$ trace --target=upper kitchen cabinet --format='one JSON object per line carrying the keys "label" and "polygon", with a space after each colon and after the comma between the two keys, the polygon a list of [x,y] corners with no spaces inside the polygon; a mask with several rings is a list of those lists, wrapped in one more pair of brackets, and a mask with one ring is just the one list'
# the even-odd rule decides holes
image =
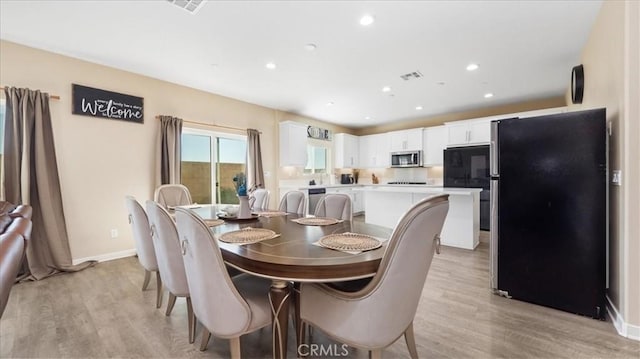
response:
{"label": "upper kitchen cabinet", "polygon": [[280,162],[280,166],[293,166],[302,167],[306,166],[307,158],[307,125],[290,121],[284,121],[279,124],[279,130]]}
{"label": "upper kitchen cabinet", "polygon": [[389,135],[385,132],[380,134],[368,135],[359,137],[359,168],[385,168],[390,166],[390,144]]}
{"label": "upper kitchen cabinet", "polygon": [[334,134],[333,140],[334,144],[334,168],[359,168],[359,138],[353,135],[342,133]]}
{"label": "upper kitchen cabinet", "polygon": [[423,149],[423,139],[422,128],[412,129],[389,132],[388,134],[390,137],[390,152],[405,151],[415,151]]}
{"label": "upper kitchen cabinet", "polygon": [[443,151],[446,147],[447,143],[447,136],[448,134],[446,126],[442,125],[443,126],[428,127],[423,130],[423,164],[425,167],[436,166],[443,166]]}
{"label": "upper kitchen cabinet", "polygon": [[462,146],[484,144],[488,144],[490,141],[490,119],[482,119],[484,120],[463,121],[459,121],[451,123],[447,123],[446,127],[448,131],[448,135],[447,146]]}

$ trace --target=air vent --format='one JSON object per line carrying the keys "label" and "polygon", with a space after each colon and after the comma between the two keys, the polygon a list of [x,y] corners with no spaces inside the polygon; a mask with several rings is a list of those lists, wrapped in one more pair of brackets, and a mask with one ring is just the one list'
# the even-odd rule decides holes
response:
{"label": "air vent", "polygon": [[206,1],[207,0],[166,0],[169,2],[188,12],[192,14],[196,14],[203,6]]}
{"label": "air vent", "polygon": [[417,79],[423,77],[422,73],[419,71],[414,71],[400,76],[403,80],[407,81],[413,79]]}

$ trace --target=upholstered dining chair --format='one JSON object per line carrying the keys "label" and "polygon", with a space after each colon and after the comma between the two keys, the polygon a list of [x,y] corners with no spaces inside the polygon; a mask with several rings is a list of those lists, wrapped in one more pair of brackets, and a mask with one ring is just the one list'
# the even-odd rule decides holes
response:
{"label": "upholstered dining chair", "polygon": [[413,321],[433,256],[439,245],[439,237],[449,206],[448,195],[441,195],[422,200],[405,213],[394,230],[380,264],[379,269],[369,284],[357,292],[344,292],[322,284],[301,283],[300,292],[300,310],[299,317],[302,321],[301,332],[297,334],[304,340],[306,324],[312,325],[339,341],[352,346],[369,350],[372,358],[380,358],[383,349],[393,343],[404,334],[411,358],[418,358],[413,329]]}
{"label": "upholstered dining chair", "polygon": [[295,213],[302,216],[305,214],[306,201],[304,193],[300,191],[288,191],[283,197],[279,205],[279,211],[290,213]]}
{"label": "upholstered dining chair", "polygon": [[195,315],[204,328],[200,350],[205,350],[211,335],[218,337],[230,339],[231,358],[240,358],[240,336],[272,324],[270,303],[268,298],[270,286],[270,281],[249,275],[242,275],[230,278],[224,264],[221,252],[216,240],[209,228],[197,214],[186,209],[176,208],[176,221],[179,237],[181,242],[183,259]]}
{"label": "upholstered dining chair", "polygon": [[335,194],[327,194],[321,198],[316,207],[314,215],[318,217],[327,217],[351,221],[353,216],[351,200],[349,196],[345,194]]}
{"label": "upholstered dining chair", "polygon": [[253,209],[268,209],[269,202],[270,196],[270,191],[265,189],[259,188],[254,190],[249,199],[250,207]]}
{"label": "upholstered dining chair", "polygon": [[188,321],[188,326],[189,342],[193,343],[195,340],[196,319],[194,314],[181,251],[177,230],[174,222],[169,213],[161,206],[156,202],[150,200],[145,203],[150,225],[152,238],[158,264],[158,268],[164,285],[169,292],[169,297],[165,314],[166,316],[170,315],[175,304],[177,297],[186,297]]}
{"label": "upholstered dining chair", "polygon": [[158,270],[158,266],[155,252],[152,240],[150,227],[147,215],[142,207],[133,196],[127,196],[125,200],[128,211],[129,222],[132,227],[134,242],[139,261],[145,270],[145,276],[142,288],[143,291],[147,289],[150,279],[151,273],[155,271],[156,275],[157,296],[156,303],[157,308],[161,308],[163,292],[161,276]]}
{"label": "upholstered dining chair", "polygon": [[192,204],[192,200],[190,192],[186,186],[179,184],[166,184],[160,186],[155,190],[154,197],[154,201],[158,203],[165,208],[183,205],[188,205]]}

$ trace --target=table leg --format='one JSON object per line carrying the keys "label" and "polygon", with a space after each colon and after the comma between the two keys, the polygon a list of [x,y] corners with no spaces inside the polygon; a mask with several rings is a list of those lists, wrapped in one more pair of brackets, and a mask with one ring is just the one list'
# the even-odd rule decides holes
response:
{"label": "table leg", "polygon": [[289,303],[291,292],[288,281],[277,280],[273,280],[271,286],[269,297],[271,305],[272,316],[273,322],[272,326],[273,334],[273,359],[285,359],[287,352],[287,343],[289,311]]}

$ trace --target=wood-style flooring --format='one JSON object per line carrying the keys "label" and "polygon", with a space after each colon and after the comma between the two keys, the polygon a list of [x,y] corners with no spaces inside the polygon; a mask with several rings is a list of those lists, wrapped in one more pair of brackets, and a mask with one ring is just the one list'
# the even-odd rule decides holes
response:
{"label": "wood-style flooring", "polygon": [[[177,358],[187,357],[226,358],[230,356],[228,340],[213,338],[206,352],[198,351],[201,329],[199,325],[195,344],[188,344],[186,304],[180,297],[170,317],[164,316],[167,294],[161,309],[155,308],[155,288],[152,284],[147,291],[141,291],[143,272],[135,257],[101,263],[80,273],[60,275],[38,282],[22,283],[14,286],[7,308],[0,322],[0,358],[99,358],[114,357]],[[443,246],[442,253],[434,258],[414,323],[418,354],[423,358],[640,358],[640,342],[620,337],[609,321],[600,321],[493,295],[489,290],[488,267],[488,244],[483,240],[476,252]],[[241,338],[242,358],[271,358],[271,329],[264,329]],[[404,340],[400,339],[382,353],[385,358],[405,358],[409,356]],[[315,329],[312,342],[330,345],[334,342]],[[367,351],[349,348],[348,358],[367,358]],[[291,327],[288,350],[290,358],[295,358],[295,339]],[[378,308],[393,313],[394,306]]]}

